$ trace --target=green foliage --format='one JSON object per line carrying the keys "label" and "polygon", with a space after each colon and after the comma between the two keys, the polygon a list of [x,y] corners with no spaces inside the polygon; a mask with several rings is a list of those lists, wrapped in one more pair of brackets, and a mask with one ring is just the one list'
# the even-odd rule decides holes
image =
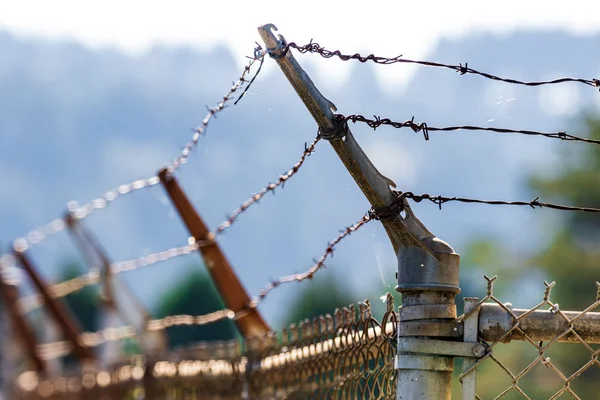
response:
{"label": "green foliage", "polygon": [[[513,259],[519,270],[537,268],[556,282],[549,300],[560,304],[560,310],[584,310],[595,301],[596,293],[595,281],[600,280],[600,215],[580,212],[564,212],[548,215],[557,218],[550,227],[551,237],[547,244],[528,260]],[[600,208],[600,146],[573,144],[560,147],[561,163],[549,173],[543,174],[539,173],[529,178],[527,185],[533,197],[538,196],[545,201],[580,206]],[[591,353],[581,344],[555,343],[543,354],[568,378],[593,358]],[[540,364],[532,368],[518,384],[531,398],[549,398],[563,386],[561,379],[550,369]],[[495,347],[494,353],[515,375],[540,356],[538,348],[522,340]],[[511,379],[493,362],[485,362],[478,372],[479,394],[486,398],[495,396],[511,385]],[[575,379],[570,387],[582,398],[597,398],[600,369],[592,367]],[[580,133],[589,138],[600,139],[600,119],[586,118]],[[478,248],[477,257],[484,257],[478,261],[494,264],[498,254],[489,251],[489,245],[474,244],[473,249]],[[516,391],[512,391],[506,398],[522,398]],[[501,281],[515,279],[515,275],[506,280],[506,270],[502,269]]]}
{"label": "green foliage", "polygon": [[[180,280],[163,298],[157,309],[158,318],[162,318],[171,315],[185,314],[190,315],[201,315],[222,309],[224,305],[209,276],[205,273],[198,271]],[[181,326],[168,328],[169,346],[175,348],[193,342],[204,341],[229,340],[237,337],[237,330],[233,322],[229,320],[225,320],[205,326]]]}
{"label": "green foliage", "polygon": [[346,288],[343,277],[329,273],[327,274],[317,274],[310,283],[304,286],[299,296],[295,298],[291,305],[284,321],[284,326],[293,323],[297,323],[306,319],[311,319],[320,315],[329,314],[333,314],[334,310],[357,302],[357,296]]}
{"label": "green foliage", "polygon": [[[75,319],[82,331],[86,331],[93,332],[99,329],[99,320],[101,312],[101,300],[96,288],[88,286],[59,299],[65,304],[72,315]],[[70,262],[64,266],[60,277],[60,281],[70,280],[82,274],[82,270],[80,266],[74,262]],[[65,357],[63,361],[65,365],[75,365],[77,360],[72,354]]]}
{"label": "green foliage", "polygon": [[[549,273],[557,285],[553,292],[553,300],[560,303],[562,309],[582,309],[590,305],[595,299],[595,281],[600,279],[599,269],[600,261],[600,214],[576,212],[570,213],[565,212],[560,215],[559,224],[549,244],[530,261]],[[563,166],[550,176],[535,176],[530,179],[529,185],[534,194],[547,201],[562,202],[566,204],[600,208],[600,145],[571,146],[562,152]],[[587,128],[587,137],[600,139],[600,119],[589,119],[585,121]]]}
{"label": "green foliage", "polygon": [[[98,326],[100,314],[100,296],[95,288],[89,286],[65,296],[62,300],[79,323],[81,330],[92,332],[98,330]],[[60,279],[60,281],[68,280],[76,277],[82,274],[81,268],[76,263],[68,263],[63,269]]]}

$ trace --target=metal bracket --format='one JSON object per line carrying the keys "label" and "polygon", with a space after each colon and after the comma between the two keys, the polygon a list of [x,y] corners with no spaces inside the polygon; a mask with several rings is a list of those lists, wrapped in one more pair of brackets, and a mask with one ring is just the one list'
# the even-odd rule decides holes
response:
{"label": "metal bracket", "polygon": [[[425,354],[435,356],[445,356],[471,358],[480,358],[486,355],[487,350],[485,346],[479,343],[461,342],[457,342],[442,340],[421,339],[413,338],[398,338],[398,352],[414,353],[419,354]],[[401,355],[397,357],[403,357]]]}
{"label": "metal bracket", "polygon": [[463,333],[463,325],[452,320],[440,321],[424,321],[420,320],[410,321],[402,321],[402,319],[398,325],[398,338],[413,337],[436,337],[462,339]]}

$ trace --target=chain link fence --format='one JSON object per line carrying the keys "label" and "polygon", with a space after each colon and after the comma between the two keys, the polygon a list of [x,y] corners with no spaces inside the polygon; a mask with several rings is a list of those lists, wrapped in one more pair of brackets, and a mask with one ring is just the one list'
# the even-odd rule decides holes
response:
{"label": "chain link fence", "polygon": [[[530,309],[517,309],[499,299],[494,293],[495,278],[487,278],[487,295],[480,300],[472,298],[465,299],[465,313],[451,322],[457,329],[456,340],[439,349],[439,355],[433,352],[434,347],[423,347],[424,338],[403,336],[402,307],[396,312],[392,295],[387,295],[385,312],[381,318],[375,318],[368,301],[337,310],[333,313],[292,325],[277,334],[239,341],[200,343],[165,355],[145,358],[136,355],[128,362],[107,370],[101,370],[90,365],[68,377],[41,380],[34,371],[20,374],[15,386],[15,399],[68,399],[72,398],[149,399],[384,399],[405,398],[397,390],[397,376],[395,360],[398,353],[429,356],[447,355],[452,343],[460,343],[482,351],[473,351],[473,356],[457,358],[453,379],[453,398],[476,399],[557,399],[562,398],[587,399],[598,398],[599,369],[597,344],[600,343],[600,314],[593,310],[600,305],[600,283],[594,302],[582,312],[563,311],[549,299],[554,283],[547,284],[540,303]],[[477,340],[468,339],[473,323],[475,321]]]}
{"label": "chain link fence", "polygon": [[[458,378],[461,383],[470,377],[478,376],[477,399],[497,398],[514,399],[600,399],[600,372],[598,360],[600,337],[600,313],[595,311],[600,304],[600,284],[596,281],[597,293],[590,306],[581,311],[562,311],[558,303],[551,302],[551,292],[556,283],[544,282],[545,290],[539,303],[530,309],[516,309],[509,303],[503,303],[493,292],[495,278],[486,278],[488,286],[487,294],[472,311],[478,317],[478,338],[486,347],[486,354],[467,367]],[[466,320],[468,313],[460,318]]]}

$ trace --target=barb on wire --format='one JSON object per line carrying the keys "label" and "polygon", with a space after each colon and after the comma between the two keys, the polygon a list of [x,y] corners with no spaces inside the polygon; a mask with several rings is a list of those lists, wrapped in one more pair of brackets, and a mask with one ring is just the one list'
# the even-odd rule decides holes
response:
{"label": "barb on wire", "polygon": [[[248,306],[237,313],[229,309],[224,309],[198,316],[186,315],[175,315],[149,321],[146,328],[151,331],[160,331],[173,326],[197,325],[206,325],[226,319],[238,319],[259,305],[271,291],[285,283],[300,282],[313,277],[320,269],[324,268],[326,259],[332,256],[336,245],[351,234],[359,229],[371,220],[370,216],[367,214],[358,221],[341,232],[339,236],[329,243],[324,253],[319,260],[315,260],[315,264],[304,273],[285,276],[265,286]],[[108,341],[116,341],[126,339],[136,334],[135,329],[131,326],[111,327],[95,332],[86,332],[81,335],[81,340],[84,345],[90,347],[96,347]],[[45,360],[66,356],[71,350],[69,344],[63,341],[42,344],[38,346],[38,351]]]}
{"label": "barb on wire", "polygon": [[491,200],[474,199],[470,198],[458,197],[435,196],[428,194],[417,195],[411,192],[395,192],[397,195],[397,201],[401,202],[403,198],[411,199],[417,203],[426,200],[438,205],[441,210],[441,205],[447,202],[454,202],[473,203],[493,205],[529,206],[534,209],[537,207],[554,209],[564,211],[574,211],[594,213],[600,212],[600,208],[586,207],[568,206],[544,202],[540,202],[538,197],[530,201],[513,201]]}
{"label": "barb on wire", "polygon": [[[116,199],[126,194],[148,187],[153,186],[159,183],[159,179],[156,175],[150,178],[137,180],[127,184],[120,185],[116,189],[108,191],[101,197],[95,199],[81,206],[76,202],[70,202],[68,205],[69,210],[75,219],[81,220],[87,217],[96,210],[105,208]],[[64,230],[66,226],[66,221],[62,218],[57,218],[49,223],[30,232],[22,238],[16,239],[13,243],[14,248],[19,251],[24,251],[31,247],[44,241],[49,237]]]}
{"label": "barb on wire", "polygon": [[424,122],[418,123],[414,122],[414,117],[403,122],[394,121],[388,118],[384,118],[375,115],[372,119],[359,114],[347,115],[336,114],[336,117],[346,121],[365,123],[374,130],[382,126],[390,126],[397,129],[408,127],[417,133],[422,132],[424,136],[425,140],[429,140],[429,132],[438,131],[456,131],[460,130],[481,131],[487,131],[499,133],[511,133],[535,136],[541,136],[549,138],[559,139],[569,141],[576,141],[600,145],[600,140],[580,137],[569,134],[564,131],[554,132],[548,133],[536,131],[477,126],[469,125],[441,127],[434,127],[430,126]]}
{"label": "barb on wire", "polygon": [[321,269],[325,267],[325,262],[328,257],[332,256],[336,245],[345,238],[372,220],[369,214],[365,214],[359,221],[343,230],[338,237],[329,243],[324,253],[319,260],[316,260],[313,266],[303,273],[284,276],[270,283],[263,288],[255,298],[253,302],[253,306],[257,305],[267,296],[269,292],[283,284],[294,282],[301,282],[307,279],[312,279],[315,274]]}
{"label": "barb on wire", "polygon": [[354,60],[364,63],[370,61],[379,64],[387,65],[397,63],[413,64],[454,70],[461,75],[470,74],[478,75],[493,80],[514,84],[528,86],[536,86],[574,82],[583,84],[600,89],[600,79],[592,79],[574,78],[568,77],[545,81],[532,81],[530,82],[507,78],[497,76],[468,67],[468,63],[455,65],[428,61],[406,59],[401,55],[394,57],[384,57],[371,54],[364,56],[358,53],[350,54],[342,54],[340,50],[328,50],[311,40],[307,45],[299,45],[293,42],[286,44],[283,50],[282,56],[292,47],[301,53],[313,53],[318,54],[324,58],[329,58],[336,57],[343,61]]}
{"label": "barb on wire", "polygon": [[307,157],[311,155],[315,150],[316,144],[320,141],[320,136],[317,136],[310,145],[305,144],[305,149],[299,161],[295,164],[284,174],[279,176],[278,180],[274,183],[270,183],[260,191],[252,196],[231,213],[224,222],[217,227],[211,236],[215,236],[223,232],[231,226],[239,216],[255,203],[259,202],[269,191],[275,194],[275,189],[280,186],[283,188],[286,182],[297,173],[304,163]]}
{"label": "barb on wire", "polygon": [[[155,264],[156,263],[166,261],[170,259],[191,254],[207,242],[205,241],[198,241],[192,244],[178,247],[174,247],[169,249],[130,260],[117,262],[112,263],[110,267],[112,273],[116,274]],[[52,298],[61,298],[89,286],[100,283],[100,271],[96,268],[91,268],[88,272],[82,275],[60,282],[49,287]],[[44,301],[36,294],[30,296],[19,299],[19,305],[21,312],[26,313],[41,307]]]}
{"label": "barb on wire", "polygon": [[[194,130],[194,134],[191,141],[187,144],[185,146],[180,155],[173,161],[169,167],[171,173],[187,161],[192,151],[196,146],[200,138],[206,130],[211,119],[214,117],[225,108],[227,103],[232,99],[234,94],[246,83],[247,83],[246,76],[251,70],[252,65],[259,59],[261,63],[259,69],[250,82],[252,83],[256,78],[262,66],[264,55],[261,51],[255,50],[255,57],[250,59],[249,63],[245,66],[241,75],[238,81],[234,82],[230,89],[214,107],[208,108],[208,112],[201,125]],[[236,104],[244,96],[245,92],[235,101]]]}
{"label": "barb on wire", "polygon": [[[147,330],[153,332],[162,331],[168,328],[178,326],[184,326],[205,325],[227,319],[232,319],[236,316],[232,310],[224,309],[199,316],[187,315],[173,315],[158,319],[154,319],[147,322]],[[85,332],[80,335],[80,339],[84,346],[92,348],[100,346],[108,342],[119,341],[135,337],[137,334],[135,327],[128,325],[117,327],[108,327],[95,332]],[[37,345],[37,351],[41,358],[45,360],[50,360],[66,356],[72,351],[70,343],[66,341],[58,341]]]}
{"label": "barb on wire", "polygon": [[262,47],[259,43],[255,42],[257,46],[254,50],[254,56],[249,58],[254,61],[255,60],[260,60],[259,66],[256,72],[246,86],[243,91],[234,103],[235,106],[246,94],[258,76],[261,71],[264,61],[264,56],[265,54]]}

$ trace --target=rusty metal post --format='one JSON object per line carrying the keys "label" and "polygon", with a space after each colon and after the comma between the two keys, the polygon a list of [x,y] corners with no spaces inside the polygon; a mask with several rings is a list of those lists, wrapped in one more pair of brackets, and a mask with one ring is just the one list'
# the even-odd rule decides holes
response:
{"label": "rusty metal post", "polygon": [[53,318],[59,326],[63,334],[73,347],[74,352],[79,359],[84,362],[94,361],[94,356],[90,348],[83,345],[79,340],[80,329],[75,320],[69,313],[66,307],[56,299],[52,297],[47,285],[39,275],[24,251],[15,250],[14,254],[18,262],[23,268],[42,297]]}
{"label": "rusty metal post", "polygon": [[[18,287],[5,280],[0,272],[0,297],[2,301],[2,311],[7,313],[10,317],[11,333],[13,337],[20,341],[22,350],[27,356],[29,360],[33,365],[35,371],[43,375],[47,375],[47,365],[39,356],[36,351],[37,345],[37,341],[35,335],[18,308],[17,303],[19,295]],[[6,339],[2,338],[3,343]]]}
{"label": "rusty metal post", "polygon": [[248,308],[251,303],[250,297],[217,243],[210,238],[210,231],[183,191],[176,179],[167,169],[162,169],[158,175],[162,184],[181,217],[192,237],[198,242],[206,241],[199,248],[206,265],[208,271],[226,306],[235,313],[243,313],[240,317],[235,320],[235,324],[243,337],[263,337],[271,330],[256,308]]}

